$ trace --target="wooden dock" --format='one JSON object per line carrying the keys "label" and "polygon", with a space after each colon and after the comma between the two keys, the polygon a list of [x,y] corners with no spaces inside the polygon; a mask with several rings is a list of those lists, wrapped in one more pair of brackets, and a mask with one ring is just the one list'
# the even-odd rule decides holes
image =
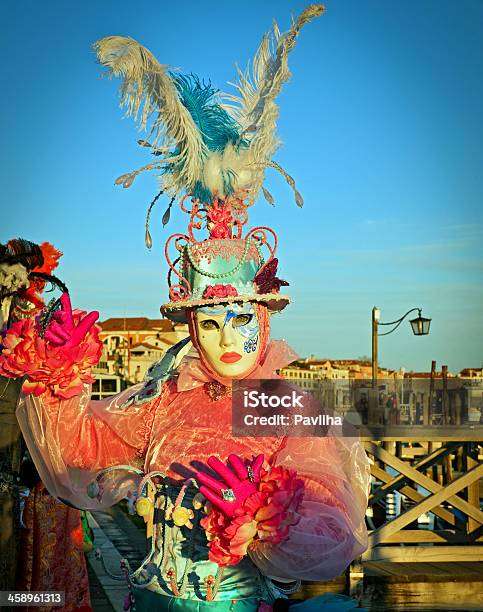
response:
{"label": "wooden dock", "polygon": [[[433,612],[448,611],[474,612],[483,610],[483,563],[450,562],[444,563],[418,563],[366,562],[364,566],[362,581],[359,585],[359,593],[357,598],[361,606],[372,612]],[[299,599],[307,599],[326,592],[347,594],[348,588],[346,577],[342,576],[337,579],[324,583],[303,583],[301,590],[292,597]]]}

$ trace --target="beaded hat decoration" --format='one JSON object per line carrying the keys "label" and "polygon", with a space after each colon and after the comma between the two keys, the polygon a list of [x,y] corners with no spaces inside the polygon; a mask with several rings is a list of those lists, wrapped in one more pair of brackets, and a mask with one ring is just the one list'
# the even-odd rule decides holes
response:
{"label": "beaded hat decoration", "polygon": [[[289,284],[276,277],[278,261],[275,257],[277,238],[275,232],[267,227],[252,228],[243,238],[242,229],[247,222],[246,207],[240,194],[222,199],[215,198],[210,205],[203,205],[197,200],[191,197],[191,209],[185,206],[188,195],[181,200],[181,209],[191,216],[187,234],[173,234],[166,243],[165,252],[169,268],[168,279],[170,302],[160,307],[163,315],[173,320],[186,321],[185,308],[213,304],[251,301],[265,303],[271,312],[278,312],[290,302],[289,297],[279,294],[280,287]],[[209,231],[209,239],[197,240],[194,231],[204,227]],[[174,245],[177,258],[172,262],[169,252],[170,245]],[[262,251],[265,246],[269,253],[266,262]],[[178,278],[173,282],[173,274]]]}
{"label": "beaded hat decoration", "polygon": [[[150,149],[156,161],[116,178],[116,184],[129,188],[139,173],[148,170],[156,170],[161,189],[149,207],[146,222],[146,246],[151,249],[152,241],[149,229],[149,218],[154,205],[163,193],[171,198],[162,220],[164,226],[169,222],[172,204],[179,197],[182,210],[191,216],[187,234],[175,234],[168,239],[165,250],[169,268],[170,302],[161,308],[166,317],[183,321],[185,308],[204,304],[237,301],[256,301],[266,303],[271,311],[280,311],[290,300],[279,294],[280,287],[287,284],[276,277],[277,261],[275,254],[277,238],[270,228],[255,228],[242,237],[242,228],[247,222],[246,209],[254,204],[260,192],[269,204],[274,205],[274,198],[263,185],[267,168],[272,168],[282,174],[294,193],[296,204],[301,207],[303,200],[292,177],[272,158],[281,143],[276,135],[277,105],[275,101],[283,85],[291,75],[288,65],[288,54],[293,49],[302,26],[325,11],[324,5],[316,4],[307,7],[283,34],[274,22],[272,30],[265,34],[254,58],[245,71],[238,70],[237,95],[220,92],[194,75],[182,75],[160,64],[150,51],[131,38],[112,36],[97,41],[94,46],[100,63],[108,68],[106,75],[121,77],[121,105],[149,135],[137,143]],[[197,240],[192,232],[206,227],[209,239]],[[167,249],[173,243],[179,255],[172,262]],[[262,254],[262,247],[268,247],[268,260]],[[191,208],[184,203],[191,197]]]}

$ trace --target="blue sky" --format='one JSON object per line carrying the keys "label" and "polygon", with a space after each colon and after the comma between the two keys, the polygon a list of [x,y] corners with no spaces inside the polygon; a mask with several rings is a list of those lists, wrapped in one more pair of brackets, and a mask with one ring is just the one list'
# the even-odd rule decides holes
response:
{"label": "blue sky", "polygon": [[[408,0],[402,4],[385,0],[333,0],[327,3],[327,13],[304,29],[289,62],[294,75],[280,96],[279,134],[284,144],[275,157],[295,178],[306,202],[303,209],[296,208],[290,191],[276,173],[268,175],[267,186],[278,201],[274,210],[262,200],[253,208],[250,223],[272,226],[279,234],[280,276],[289,280],[293,304],[273,320],[273,336],[286,338],[300,354],[349,359],[370,353],[370,313],[374,304],[381,308],[382,321],[394,320],[415,305],[433,320],[430,336],[416,339],[406,324],[380,342],[380,362],[388,367],[427,370],[433,358],[453,370],[483,364],[483,172],[483,46],[481,39],[483,4],[480,0]],[[161,62],[212,80],[222,90],[235,76],[234,63],[245,66],[274,17],[283,30],[305,5],[305,1],[176,2],[94,0],[37,2],[29,1],[4,4],[1,48],[3,63],[1,109],[3,209],[0,242],[18,235],[36,241],[49,240],[64,252],[57,274],[68,284],[75,304],[85,309],[99,309],[102,316],[159,316],[159,305],[167,299],[163,246],[168,233],[184,229],[184,215],[176,213],[165,231],[160,222],[165,202],[152,213],[154,247],[150,253],[144,247],[144,213],[157,188],[154,175],[141,176],[128,191],[113,185],[115,177],[152,160],[136,145],[137,129],[118,109],[117,82],[102,79],[90,44],[106,35],[129,35],[146,45]]]}

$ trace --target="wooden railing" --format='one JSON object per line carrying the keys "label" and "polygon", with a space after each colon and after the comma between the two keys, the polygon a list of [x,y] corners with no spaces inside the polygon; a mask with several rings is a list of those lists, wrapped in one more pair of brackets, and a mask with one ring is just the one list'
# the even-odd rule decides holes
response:
{"label": "wooden railing", "polygon": [[[371,471],[375,480],[381,484],[372,488],[368,506],[373,509],[373,516],[377,506],[385,503],[387,495],[398,491],[406,502],[405,507],[399,515],[386,517],[385,521],[370,531],[368,548],[361,561],[417,562],[462,561],[483,561],[483,513],[480,509],[480,482],[483,476],[483,463],[481,459],[481,427],[465,426],[392,426],[364,428],[360,433],[367,452],[372,460]],[[435,518],[435,528],[431,530],[414,528],[414,524],[421,515],[431,512]]]}

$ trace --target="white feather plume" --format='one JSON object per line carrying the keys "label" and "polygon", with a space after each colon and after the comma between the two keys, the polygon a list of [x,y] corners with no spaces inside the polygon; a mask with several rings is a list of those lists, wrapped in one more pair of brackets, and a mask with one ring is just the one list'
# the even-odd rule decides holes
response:
{"label": "white feather plume", "polygon": [[204,166],[203,178],[203,182],[212,193],[224,194],[225,189],[225,185],[230,183],[235,190],[244,189],[250,189],[253,182],[254,172],[254,161],[252,149],[241,149],[237,150],[232,144],[228,144],[221,152],[211,152],[206,159]]}
{"label": "white feather plume", "polygon": [[[275,101],[283,85],[292,76],[288,67],[288,54],[293,48],[302,26],[325,11],[323,5],[317,4],[306,8],[285,33],[281,34],[275,22],[270,32],[265,34],[252,62],[243,73],[237,66],[238,80],[234,85],[238,95],[221,94],[215,102],[220,103],[237,125],[234,138],[227,138],[228,144],[218,148],[207,138],[209,122],[221,117],[211,110],[209,104],[202,110],[205,123],[200,122],[200,111],[196,108],[197,98],[181,97],[179,80],[172,76],[147,49],[131,38],[115,36],[105,37],[94,44],[99,62],[108,68],[107,75],[121,78],[120,92],[121,106],[126,108],[126,113],[137,121],[140,129],[148,131],[147,139],[139,141],[141,146],[150,146],[159,159],[120,177],[115,182],[129,188],[138,174],[146,170],[161,170],[160,181],[162,190],[172,194],[204,188],[210,194],[226,195],[245,188],[249,194],[247,204],[253,204],[263,186],[265,169],[270,166],[282,174],[294,191],[297,204],[301,206],[303,201],[295,186],[293,178],[271,159],[280,144],[275,132],[279,109]],[[266,200],[273,205],[273,198],[268,191],[263,190]],[[223,126],[211,130],[216,135],[218,129],[222,135]],[[181,84],[190,82],[185,77]]]}
{"label": "white feather plume", "polygon": [[251,158],[256,161],[252,171],[251,197],[252,201],[256,198],[264,181],[265,163],[271,159],[279,144],[276,134],[276,124],[279,110],[275,100],[281,90],[282,86],[291,76],[288,66],[288,54],[294,48],[297,36],[304,25],[324,12],[325,7],[319,3],[306,8],[294,22],[289,31],[281,35],[275,22],[272,31],[265,34],[251,65],[243,72],[238,69],[238,81],[235,85],[239,95],[224,95],[224,107],[242,127],[242,135],[249,143]]}
{"label": "white feather plume", "polygon": [[149,140],[154,148],[175,148],[177,152],[176,156],[165,158],[164,163],[176,164],[180,171],[163,176],[161,180],[166,191],[177,191],[181,185],[189,190],[202,176],[204,160],[208,152],[197,127],[187,109],[181,102],[174,82],[164,66],[144,47],[130,37],[110,36],[97,41],[94,45],[99,62],[108,68],[108,75],[122,78],[120,89],[122,107],[126,107],[126,114],[133,117],[138,123],[141,130],[149,129]]}

